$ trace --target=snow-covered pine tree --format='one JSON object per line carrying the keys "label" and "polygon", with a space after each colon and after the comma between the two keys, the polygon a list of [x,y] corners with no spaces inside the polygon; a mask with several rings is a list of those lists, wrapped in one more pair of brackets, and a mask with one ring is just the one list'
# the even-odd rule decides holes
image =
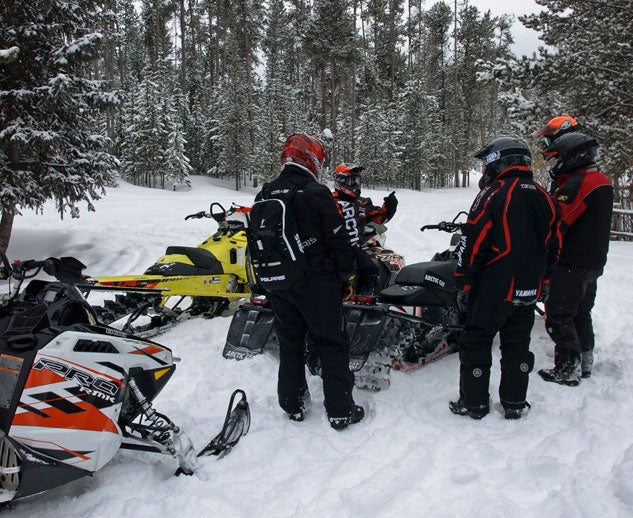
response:
{"label": "snow-covered pine tree", "polygon": [[94,78],[92,64],[99,56],[99,45],[103,37],[96,29],[102,26],[102,1],[86,1],[76,3],[54,0],[4,0],[0,5],[0,49],[5,57],[8,50],[17,48],[18,55],[12,54],[0,64],[0,209],[2,213],[0,224],[0,247],[6,248],[10,238],[14,215],[24,208],[40,209],[48,199],[53,199],[61,216],[68,211],[73,217],[79,216],[79,203],[85,201],[89,210],[94,210],[92,203],[104,193],[104,186],[112,181],[116,166],[116,159],[106,151],[108,140],[101,131],[101,110],[111,99],[102,82]]}
{"label": "snow-covered pine tree", "polygon": [[602,145],[601,166],[615,181],[616,197],[632,198],[631,177],[633,170],[633,142],[631,138],[633,67],[633,21],[631,0],[612,0],[601,2],[594,0],[536,0],[537,4],[547,9],[522,19],[523,23],[541,33],[541,38],[548,47],[540,49],[540,59],[534,63],[531,87],[545,112],[541,124],[551,116],[566,113],[576,116],[587,132],[598,138]]}
{"label": "snow-covered pine tree", "polygon": [[292,20],[282,0],[270,0],[264,11],[263,33],[261,43],[263,52],[266,56],[262,90],[260,97],[260,108],[258,112],[256,126],[258,130],[256,141],[255,154],[258,158],[255,172],[264,180],[269,180],[278,174],[280,169],[280,151],[285,138],[295,130],[289,119],[295,104],[297,86],[289,79],[293,77],[295,58],[295,38],[292,30],[287,29],[292,26]]}
{"label": "snow-covered pine tree", "polygon": [[186,142],[181,114],[187,112],[184,96],[177,90],[175,95],[169,98],[171,102],[168,107],[169,113],[169,126],[168,145],[165,153],[167,170],[165,180],[172,185],[175,191],[177,184],[191,185],[189,177],[192,170],[188,156],[186,154]]}

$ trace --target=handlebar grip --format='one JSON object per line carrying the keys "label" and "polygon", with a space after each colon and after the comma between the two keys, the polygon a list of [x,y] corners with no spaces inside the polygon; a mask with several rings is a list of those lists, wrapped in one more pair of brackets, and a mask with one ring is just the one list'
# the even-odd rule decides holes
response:
{"label": "handlebar grip", "polygon": [[420,228],[420,231],[423,231],[429,229],[436,229],[441,228],[437,225],[425,225]]}
{"label": "handlebar grip", "polygon": [[203,211],[199,211],[199,212],[192,214],[189,215],[184,218],[185,220],[192,219],[200,219],[204,217],[205,216],[205,212]]}

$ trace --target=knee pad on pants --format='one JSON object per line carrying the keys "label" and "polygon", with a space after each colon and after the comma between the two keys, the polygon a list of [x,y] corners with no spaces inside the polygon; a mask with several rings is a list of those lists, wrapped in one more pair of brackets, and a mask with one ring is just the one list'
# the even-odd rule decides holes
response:
{"label": "knee pad on pants", "polygon": [[528,374],[533,370],[535,358],[533,353],[530,351],[522,351],[518,352],[504,352],[501,359],[501,364],[502,370],[510,373]]}
{"label": "knee pad on pants", "polygon": [[576,330],[573,320],[565,321],[560,321],[548,319],[545,326],[547,332],[553,341],[558,345],[568,348],[572,348],[574,343],[576,342]]}

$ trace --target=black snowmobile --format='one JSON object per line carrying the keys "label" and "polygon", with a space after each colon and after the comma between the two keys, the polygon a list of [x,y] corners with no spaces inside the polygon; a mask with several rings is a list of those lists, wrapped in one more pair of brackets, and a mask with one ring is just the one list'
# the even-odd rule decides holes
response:
{"label": "black snowmobile", "polygon": [[[166,416],[154,410],[152,403],[173,375],[176,361],[169,348],[99,323],[94,310],[75,286],[83,280],[82,270],[86,267],[75,258],[68,257],[10,262],[0,249],[0,282],[0,291],[9,290],[0,297],[0,503],[4,504],[39,493],[94,473],[102,468],[122,448],[166,454],[178,459],[178,473],[192,474],[196,466],[196,455],[225,455],[249,429],[250,411],[244,392],[238,388],[232,395],[222,431],[204,448],[196,454],[193,445],[180,428]],[[33,279],[42,271],[58,280]],[[24,279],[32,279],[22,290]],[[12,290],[12,281],[18,282]]]}
{"label": "black snowmobile", "polygon": [[[460,212],[453,220],[421,227],[421,231],[435,229],[453,234],[449,249],[434,255],[431,261],[404,266],[388,278],[387,285],[375,296],[354,296],[343,305],[345,326],[350,342],[350,368],[355,374],[355,386],[370,390],[384,390],[390,385],[390,369],[412,371],[455,351],[457,336],[463,328],[463,315],[457,307],[454,274],[457,262],[456,250],[460,240],[463,223],[456,222],[464,212]],[[265,347],[278,345],[274,327],[274,318],[265,296],[253,297],[238,309],[232,319],[223,353],[224,358],[244,359],[262,353]],[[320,372],[319,361],[308,341],[306,348],[306,362],[313,375]]]}

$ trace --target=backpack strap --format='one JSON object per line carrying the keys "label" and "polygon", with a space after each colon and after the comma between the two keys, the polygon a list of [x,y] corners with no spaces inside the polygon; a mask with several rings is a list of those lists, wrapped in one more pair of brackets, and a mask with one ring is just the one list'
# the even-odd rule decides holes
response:
{"label": "backpack strap", "polygon": [[313,181],[309,178],[305,178],[296,184],[291,188],[286,196],[286,201],[291,202],[297,192],[306,185],[310,182]]}

